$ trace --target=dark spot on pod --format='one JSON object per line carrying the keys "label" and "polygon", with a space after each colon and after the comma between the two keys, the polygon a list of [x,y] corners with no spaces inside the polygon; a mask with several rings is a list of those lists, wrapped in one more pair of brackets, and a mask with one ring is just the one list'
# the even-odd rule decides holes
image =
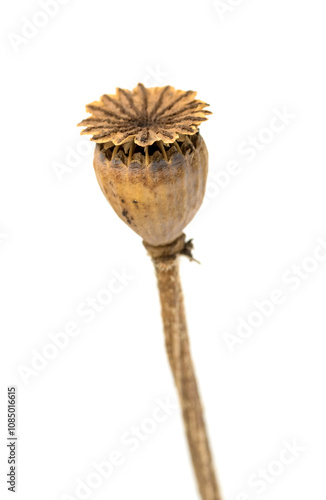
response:
{"label": "dark spot on pod", "polygon": [[120,200],[122,201],[120,202],[125,203],[125,200],[123,199]]}
{"label": "dark spot on pod", "polygon": [[134,218],[132,216],[131,219],[130,218],[128,214],[128,212],[125,208],[122,212],[122,215],[125,217],[128,224],[132,225],[132,221],[130,220],[132,219]]}
{"label": "dark spot on pod", "polygon": [[133,203],[137,204],[139,202],[137,200],[133,200]]}

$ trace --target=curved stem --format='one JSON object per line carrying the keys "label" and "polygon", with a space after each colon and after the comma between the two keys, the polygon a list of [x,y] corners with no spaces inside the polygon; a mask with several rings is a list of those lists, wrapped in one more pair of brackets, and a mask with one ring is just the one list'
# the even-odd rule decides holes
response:
{"label": "curved stem", "polygon": [[186,322],[182,290],[179,273],[179,264],[178,255],[169,258],[153,259],[158,283],[165,337],[166,349],[180,400],[187,438],[200,493],[203,500],[222,500],[215,473],[204,420],[202,407],[190,351]]}

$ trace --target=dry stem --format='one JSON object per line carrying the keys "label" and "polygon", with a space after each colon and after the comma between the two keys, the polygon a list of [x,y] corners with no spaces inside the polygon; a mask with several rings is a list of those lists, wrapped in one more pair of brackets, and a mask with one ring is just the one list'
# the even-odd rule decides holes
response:
{"label": "dry stem", "polygon": [[145,244],[154,262],[159,290],[167,353],[178,392],[190,451],[200,493],[203,500],[222,500],[214,469],[212,457],[209,445],[197,383],[191,356],[186,322],[182,290],[179,273],[179,258],[177,254],[158,257],[154,249],[160,247],[150,247]]}

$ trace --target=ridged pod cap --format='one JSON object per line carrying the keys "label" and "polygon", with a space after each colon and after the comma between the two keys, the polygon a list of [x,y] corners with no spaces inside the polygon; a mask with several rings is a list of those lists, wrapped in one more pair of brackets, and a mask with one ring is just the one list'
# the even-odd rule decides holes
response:
{"label": "ridged pod cap", "polygon": [[204,196],[208,169],[208,152],[204,141],[198,131],[198,125],[205,120],[210,112],[203,109],[208,104],[195,99],[196,93],[191,91],[185,92],[176,90],[172,87],[152,88],[147,89],[140,83],[132,92],[118,88],[116,95],[103,95],[100,100],[85,107],[93,116],[82,121],[79,125],[88,127],[81,132],[93,134],[92,140],[97,142],[94,159],[94,167],[99,184],[105,196],[119,217],[125,222],[150,245],[157,246],[165,245],[172,242],[178,238],[199,209]]}

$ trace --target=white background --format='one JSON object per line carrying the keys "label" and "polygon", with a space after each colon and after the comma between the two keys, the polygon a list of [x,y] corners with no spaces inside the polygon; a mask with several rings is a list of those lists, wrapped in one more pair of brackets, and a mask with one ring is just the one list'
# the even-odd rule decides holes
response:
{"label": "white background", "polygon": [[[104,499],[198,499],[178,410],[174,410],[133,453],[119,439],[133,427],[149,421],[158,399],[175,398],[175,391],[165,354],[154,272],[139,237],[119,220],[99,190],[92,167],[92,146],[87,150],[88,139],[80,136],[75,124],[86,116],[84,105],[107,93],[114,93],[116,86],[132,89],[140,80],[148,86],[172,85],[183,90],[198,90],[198,98],[209,102],[214,115],[200,128],[210,151],[210,175],[207,201],[185,233],[195,241],[195,256],[202,265],[183,260],[181,266],[192,346],[214,454],[225,500],[325,498],[325,333],[326,264],[309,259],[317,252],[323,257],[317,238],[326,241],[325,152],[325,6],[323,1],[260,0],[224,1],[228,8],[223,19],[222,2],[185,0],[143,1],[72,0],[60,6],[50,19],[38,14],[44,11],[35,0],[2,3],[1,154],[0,243],[1,365],[1,498],[13,498],[6,490],[6,387],[12,384],[18,385],[18,500],[76,500],[76,480],[86,481],[94,471],[92,463],[105,460],[117,449],[125,462],[85,498]],[[283,292],[283,303],[230,352],[225,333],[236,335],[239,318],[246,320],[256,307],[253,302],[268,299],[276,288]],[[50,342],[49,333],[60,333],[68,322],[76,322],[81,331],[45,367],[24,380],[18,370],[31,366],[33,356]],[[77,312],[77,306],[107,286],[114,272],[123,272],[133,277],[89,325]],[[279,133],[266,132],[274,115],[286,108],[292,117]],[[301,450],[290,465],[279,464],[285,444],[295,439]],[[239,149],[249,136],[271,140],[251,155]],[[270,483],[263,481],[261,494],[247,480],[269,466]],[[238,172],[221,187],[221,171],[235,160]],[[26,19],[45,25],[21,41]],[[71,150],[86,152],[70,171],[67,156]],[[312,268],[294,283],[295,264]],[[65,165],[67,170],[59,180],[57,164]]]}

